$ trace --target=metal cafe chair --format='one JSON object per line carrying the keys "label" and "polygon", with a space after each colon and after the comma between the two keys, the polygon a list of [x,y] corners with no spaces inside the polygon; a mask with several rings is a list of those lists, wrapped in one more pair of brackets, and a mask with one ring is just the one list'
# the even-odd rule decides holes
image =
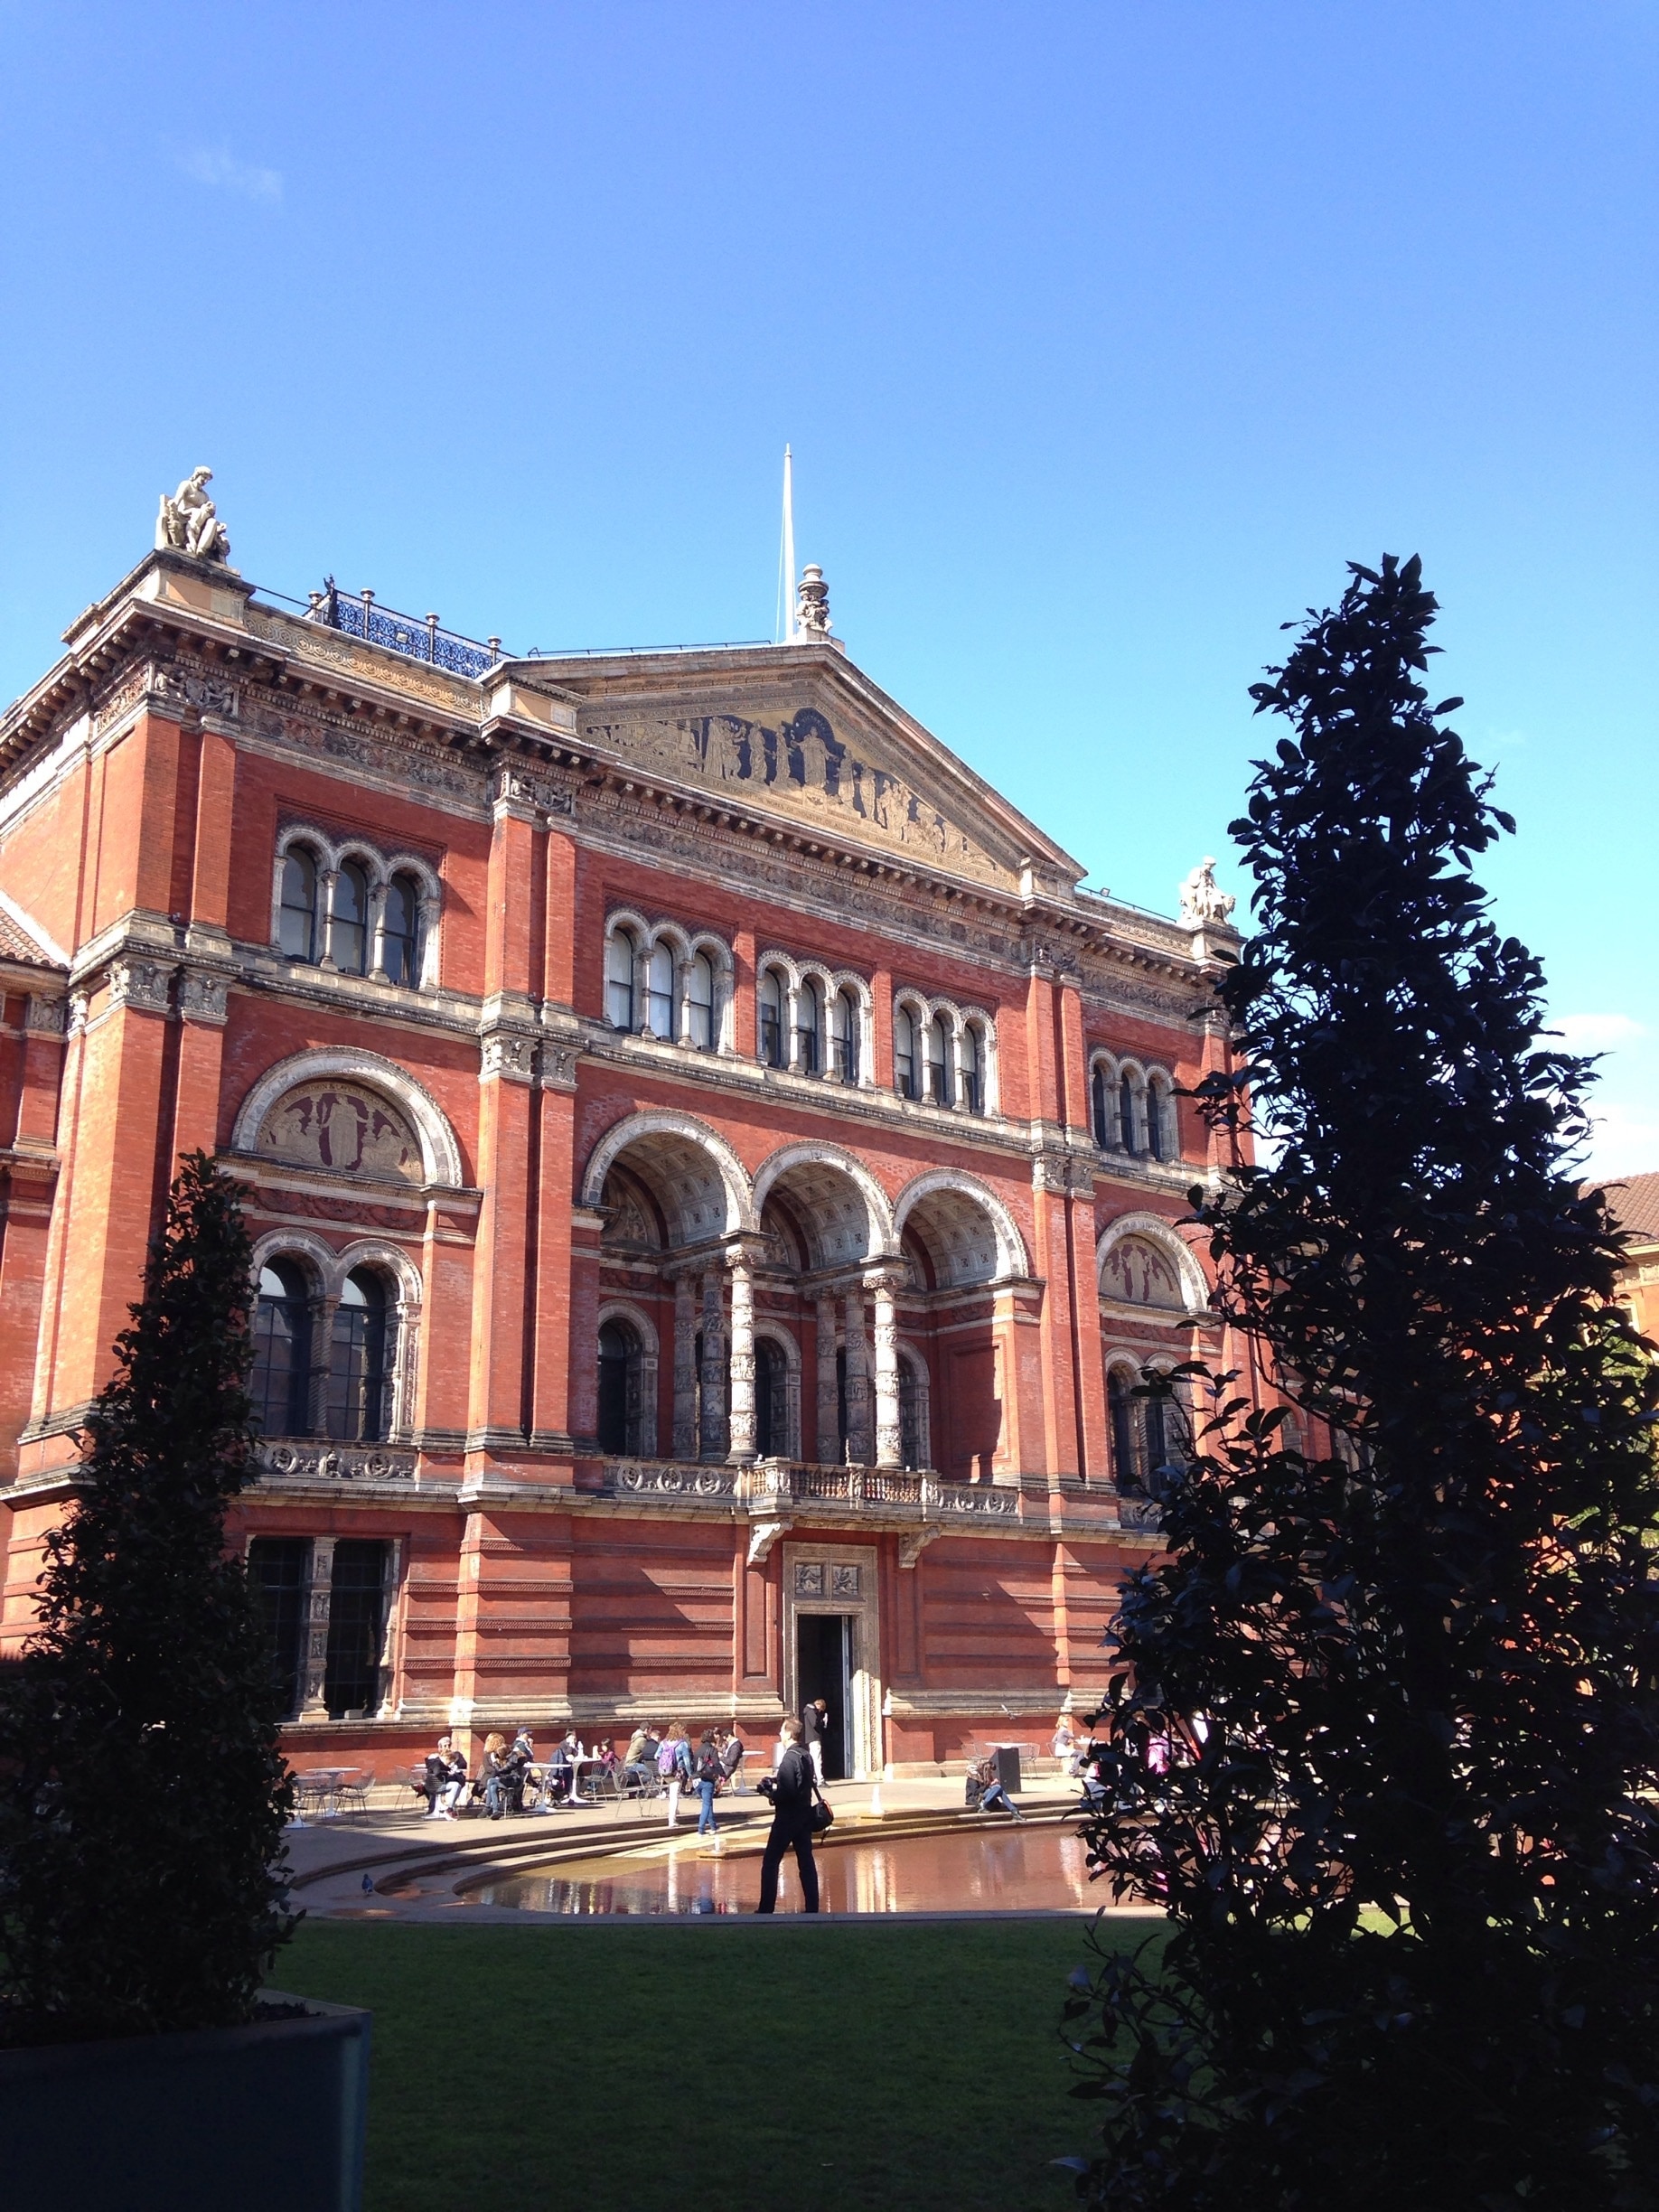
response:
{"label": "metal cafe chair", "polygon": [[377,1776],[373,1770],[360,1770],[353,1780],[343,1774],[339,1777],[336,1791],[336,1801],[342,1812],[354,1812],[361,1817],[366,1817],[370,1810],[370,1794],[376,1786]]}

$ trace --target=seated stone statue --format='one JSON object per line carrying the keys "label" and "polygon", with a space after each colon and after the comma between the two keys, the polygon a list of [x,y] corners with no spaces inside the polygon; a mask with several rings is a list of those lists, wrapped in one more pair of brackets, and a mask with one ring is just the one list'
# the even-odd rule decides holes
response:
{"label": "seated stone statue", "polygon": [[162,495],[155,540],[157,549],[172,549],[202,560],[229,563],[230,547],[227,532],[217,517],[215,504],[204,490],[211,476],[211,470],[198,466],[180,486],[172,499]]}

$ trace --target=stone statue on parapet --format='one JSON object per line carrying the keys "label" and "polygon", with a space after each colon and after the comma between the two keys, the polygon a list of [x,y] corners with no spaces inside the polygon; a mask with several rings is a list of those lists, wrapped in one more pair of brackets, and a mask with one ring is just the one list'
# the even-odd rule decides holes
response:
{"label": "stone statue on parapet", "polygon": [[829,611],[829,591],[820,567],[810,565],[804,568],[798,588],[796,617],[797,634],[802,638],[827,638],[832,627]]}
{"label": "stone statue on parapet", "polygon": [[194,469],[171,499],[162,494],[155,542],[157,549],[172,549],[200,560],[230,564],[230,539],[205,488],[213,472],[204,466]]}
{"label": "stone statue on parapet", "polygon": [[1183,924],[1195,929],[1228,922],[1236,904],[1234,895],[1220,891],[1214,877],[1214,857],[1207,857],[1192,870],[1180,887],[1180,919]]}

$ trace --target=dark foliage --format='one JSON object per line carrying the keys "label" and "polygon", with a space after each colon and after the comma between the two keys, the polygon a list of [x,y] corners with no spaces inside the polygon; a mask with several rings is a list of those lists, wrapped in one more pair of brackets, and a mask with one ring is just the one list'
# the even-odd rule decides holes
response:
{"label": "dark foliage", "polygon": [[[1599,1200],[1574,1179],[1589,1065],[1540,1044],[1542,975],[1523,946],[1495,933],[1469,863],[1512,826],[1422,683],[1434,606],[1415,559],[1354,570],[1339,609],[1311,617],[1288,661],[1252,696],[1289,726],[1234,828],[1255,878],[1256,933],[1221,987],[1251,1084],[1212,1078],[1203,1102],[1215,1121],[1270,1130],[1278,1151],[1196,1215],[1210,1232],[1223,1310],[1322,1426],[1303,1453],[1226,1378],[1192,1372],[1203,1411],[1194,1464],[1170,1479],[1163,1504],[1167,1558],[1127,1583],[1113,1635],[1122,1662],[1099,1728],[1123,1749],[1120,1803],[1091,1830],[1101,1869],[1120,1892],[1167,1905],[1173,1929],[1157,1973],[1116,1960],[1075,1990],[1068,2031],[1083,2057],[1078,2093],[1103,2100],[1105,2152],[1079,2183],[1092,2204],[1208,2212],[1646,2206],[1655,2203],[1659,1623],[1647,1541],[1658,1517],[1651,1367],[1610,1298],[1620,1242]],[[1147,1731],[1203,1716],[1168,1774],[1153,1771]]]}
{"label": "dark foliage", "polygon": [[117,1370],[87,1420],[82,1486],[73,1515],[48,1541],[40,1627],[21,1664],[0,1679],[0,2041],[72,2040],[233,2024],[251,2018],[262,1965],[292,1928],[275,1862],[292,1795],[276,1736],[281,1696],[242,1565],[224,1553],[224,1509],[250,1473],[248,1313],[251,1251],[233,1189],[200,1153],[186,1159],[173,1189],[167,1223],[151,1254],[145,1294],[117,1345]]}

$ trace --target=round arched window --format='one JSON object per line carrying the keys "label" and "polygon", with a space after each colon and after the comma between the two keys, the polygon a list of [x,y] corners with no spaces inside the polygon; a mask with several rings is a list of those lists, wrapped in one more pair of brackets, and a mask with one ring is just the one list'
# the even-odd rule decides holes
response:
{"label": "round arched window", "polygon": [[267,1436],[299,1436],[310,1432],[311,1311],[307,1279],[293,1260],[273,1259],[261,1269],[253,1317],[253,1364],[249,1387],[256,1425]]}
{"label": "round arched window", "polygon": [[290,960],[309,963],[317,960],[317,904],[318,874],[314,858],[305,847],[291,848],[284,860],[279,921],[279,950]]}
{"label": "round arched window", "polygon": [[335,1312],[330,1351],[325,1425],[329,1435],[345,1442],[380,1441],[389,1430],[391,1368],[388,1296],[380,1277],[372,1270],[359,1268],[346,1278]]}
{"label": "round arched window", "polygon": [[368,881],[363,868],[349,861],[340,868],[335,882],[330,935],[330,950],[336,968],[342,973],[360,974],[365,971],[368,934]]}

